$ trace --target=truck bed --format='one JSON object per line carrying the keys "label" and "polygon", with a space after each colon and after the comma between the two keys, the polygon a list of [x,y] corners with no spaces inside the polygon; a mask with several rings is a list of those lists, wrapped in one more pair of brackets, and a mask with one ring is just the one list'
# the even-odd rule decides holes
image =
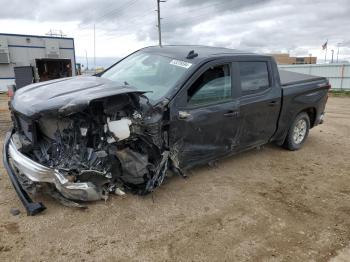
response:
{"label": "truck bed", "polygon": [[279,69],[280,78],[281,84],[282,87],[303,83],[321,80],[325,80],[325,77],[315,76],[299,73],[293,72]]}

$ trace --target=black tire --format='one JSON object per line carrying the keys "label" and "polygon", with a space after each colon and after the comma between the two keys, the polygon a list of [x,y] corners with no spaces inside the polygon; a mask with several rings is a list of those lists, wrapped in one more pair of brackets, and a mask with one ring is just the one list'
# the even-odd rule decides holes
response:
{"label": "black tire", "polygon": [[[298,114],[291,125],[288,132],[287,136],[283,145],[286,149],[293,151],[298,150],[302,147],[309,133],[310,127],[310,119],[307,113],[303,112],[299,114]],[[305,134],[303,128],[298,129],[300,128],[299,127],[304,125],[305,122]],[[303,136],[301,135],[304,134]]]}

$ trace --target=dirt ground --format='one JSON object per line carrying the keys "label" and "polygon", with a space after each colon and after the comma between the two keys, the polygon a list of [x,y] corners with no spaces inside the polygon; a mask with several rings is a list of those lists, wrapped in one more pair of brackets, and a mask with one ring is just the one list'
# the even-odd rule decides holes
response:
{"label": "dirt ground", "polygon": [[[202,167],[194,169],[187,180],[177,177],[172,177],[154,193],[145,197],[128,194],[125,198],[114,196],[106,202],[102,201],[90,204],[88,209],[83,211],[65,207],[45,196],[38,196],[34,199],[45,202],[47,210],[38,216],[28,217],[20,203],[1,164],[0,173],[0,261],[334,261],[350,261],[350,98],[330,98],[327,107],[326,123],[312,130],[303,150],[290,152],[270,144],[260,150],[254,150],[220,161],[217,168]],[[5,101],[2,97],[0,125],[1,137],[9,124]],[[21,214],[15,217],[10,214],[11,207],[20,208]]]}

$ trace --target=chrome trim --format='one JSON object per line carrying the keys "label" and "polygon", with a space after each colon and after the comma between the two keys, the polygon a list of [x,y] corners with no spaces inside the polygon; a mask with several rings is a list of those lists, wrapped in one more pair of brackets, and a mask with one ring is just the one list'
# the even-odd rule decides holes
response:
{"label": "chrome trim", "polygon": [[54,184],[57,190],[65,197],[72,200],[91,201],[99,200],[103,198],[101,190],[99,189],[93,184],[89,182],[78,182],[80,183],[69,182],[67,178],[63,177],[65,176],[57,170],[44,166],[34,161],[20,152],[18,150],[15,144],[11,138],[9,145],[9,155],[12,159],[14,165],[20,173],[24,174],[28,179],[34,182],[41,183],[49,183]]}
{"label": "chrome trim", "polygon": [[319,118],[318,123],[319,124],[323,124],[324,120],[324,118],[325,114],[323,113],[322,113]]}

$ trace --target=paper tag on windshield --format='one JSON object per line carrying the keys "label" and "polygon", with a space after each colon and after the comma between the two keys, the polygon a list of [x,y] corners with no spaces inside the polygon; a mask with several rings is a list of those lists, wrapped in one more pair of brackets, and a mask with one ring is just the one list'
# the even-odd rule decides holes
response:
{"label": "paper tag on windshield", "polygon": [[193,63],[184,62],[186,61],[176,60],[175,59],[171,61],[170,64],[173,65],[182,67],[188,69],[192,64]]}

